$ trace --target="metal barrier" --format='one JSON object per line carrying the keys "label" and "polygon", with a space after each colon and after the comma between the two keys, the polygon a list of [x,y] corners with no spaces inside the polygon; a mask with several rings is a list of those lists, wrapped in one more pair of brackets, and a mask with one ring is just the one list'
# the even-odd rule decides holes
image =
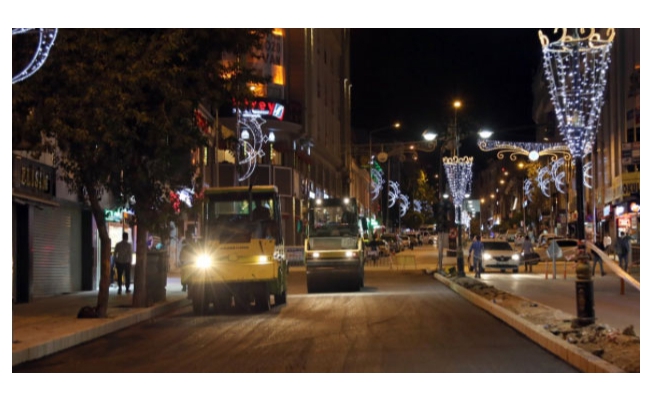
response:
{"label": "metal barrier", "polygon": [[599,255],[603,261],[603,265],[613,272],[613,273],[621,278],[620,292],[624,295],[624,282],[628,283],[635,288],[640,291],[640,282],[634,278],[629,274],[623,270],[617,262],[613,260],[603,251],[595,246],[595,244],[589,241],[586,241],[587,251],[592,251]]}
{"label": "metal barrier", "polygon": [[406,266],[411,265],[415,269],[417,269],[416,262],[416,257],[413,255],[396,255],[390,257],[390,264],[391,264],[390,269],[395,265],[397,269],[407,269]]}
{"label": "metal barrier", "polygon": [[304,246],[286,246],[285,249],[286,259],[289,266],[304,266]]}

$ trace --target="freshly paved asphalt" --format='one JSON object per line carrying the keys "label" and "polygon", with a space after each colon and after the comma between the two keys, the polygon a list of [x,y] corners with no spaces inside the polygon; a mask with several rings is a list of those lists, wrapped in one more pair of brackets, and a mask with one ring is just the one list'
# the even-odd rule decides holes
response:
{"label": "freshly paved asphalt", "polygon": [[[181,288],[178,273],[172,272],[168,276],[165,300],[146,308],[133,308],[131,295],[117,295],[117,288],[110,288],[108,318],[96,319],[77,319],[77,313],[84,306],[94,306],[97,301],[97,290],[36,299],[29,303],[14,304],[12,308],[12,366],[43,357],[166,313],[190,302]],[[482,278],[489,284],[501,289],[574,315],[576,311],[575,300],[575,272],[569,267],[564,280],[559,264],[554,280],[549,265],[547,276],[544,262],[535,267],[534,272],[517,274],[494,272],[485,273]],[[608,275],[594,278],[596,321],[620,329],[632,324],[640,337],[640,291],[624,282],[605,267]],[[413,269],[436,270],[437,250],[432,245],[402,252],[392,265],[385,259],[375,265],[367,265],[368,269]],[[444,267],[455,265],[457,259],[445,257]]]}

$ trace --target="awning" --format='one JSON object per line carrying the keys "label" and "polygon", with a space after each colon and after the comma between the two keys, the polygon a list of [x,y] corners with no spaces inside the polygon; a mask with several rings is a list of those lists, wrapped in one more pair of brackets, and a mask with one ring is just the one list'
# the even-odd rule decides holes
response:
{"label": "awning", "polygon": [[[23,193],[16,192],[12,192],[12,197],[20,199],[16,201],[23,204],[28,203],[33,203],[45,205],[53,207],[58,207],[60,206],[58,202],[53,201],[45,199],[35,196]],[[27,202],[20,201],[24,200]]]}

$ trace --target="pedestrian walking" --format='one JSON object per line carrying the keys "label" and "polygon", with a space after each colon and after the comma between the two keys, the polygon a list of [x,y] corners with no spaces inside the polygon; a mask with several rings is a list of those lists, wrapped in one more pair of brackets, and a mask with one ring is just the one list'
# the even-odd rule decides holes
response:
{"label": "pedestrian walking", "polygon": [[130,285],[131,265],[133,249],[131,244],[128,240],[128,233],[124,231],[122,236],[123,240],[116,244],[115,249],[115,262],[117,270],[117,276],[118,294],[122,294],[122,289],[123,275],[125,285],[126,293],[130,293]]}
{"label": "pedestrian walking", "polygon": [[470,247],[469,252],[469,262],[473,261],[473,269],[475,273],[474,277],[481,279],[482,259],[484,248],[480,235],[476,235]]}
{"label": "pedestrian walking", "polygon": [[529,236],[526,236],[523,241],[522,249],[525,269],[524,272],[532,272],[533,263],[531,260],[535,255],[534,248]]}
{"label": "pedestrian walking", "polygon": [[629,256],[631,249],[631,238],[623,230],[618,238],[616,242],[616,253],[618,257],[620,267],[626,272],[628,272]]}
{"label": "pedestrian walking", "polygon": [[[605,276],[602,257],[596,252],[592,251],[593,260],[592,275],[595,276],[595,272],[596,266],[599,262],[600,268],[601,276]],[[604,252],[605,248],[604,244],[600,241],[596,241],[595,246],[596,244],[596,247]]]}

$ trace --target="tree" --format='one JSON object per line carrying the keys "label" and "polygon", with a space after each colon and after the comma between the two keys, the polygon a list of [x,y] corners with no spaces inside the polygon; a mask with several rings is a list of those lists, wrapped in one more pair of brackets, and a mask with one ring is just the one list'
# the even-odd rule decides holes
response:
{"label": "tree", "polygon": [[[139,227],[137,237],[137,263],[135,273],[133,306],[140,307],[148,305],[145,278],[147,231],[165,234],[175,213],[169,202],[169,193],[190,186],[199,179],[197,166],[192,163],[191,150],[205,146],[209,138],[199,129],[194,113],[201,102],[217,109],[224,103],[244,104],[250,95],[246,83],[268,81],[245,67],[244,58],[250,51],[258,49],[269,30],[231,29],[65,29],[60,31],[47,62],[32,78],[12,87],[13,146],[31,141],[29,149],[36,152],[47,151],[55,153],[55,162],[71,191],[78,193],[90,206],[98,228],[102,250],[101,273],[97,307],[100,316],[105,316],[108,300],[110,247],[101,200],[105,193],[110,193],[123,204],[131,203]],[[235,54],[233,63],[221,62],[225,53]]]}

